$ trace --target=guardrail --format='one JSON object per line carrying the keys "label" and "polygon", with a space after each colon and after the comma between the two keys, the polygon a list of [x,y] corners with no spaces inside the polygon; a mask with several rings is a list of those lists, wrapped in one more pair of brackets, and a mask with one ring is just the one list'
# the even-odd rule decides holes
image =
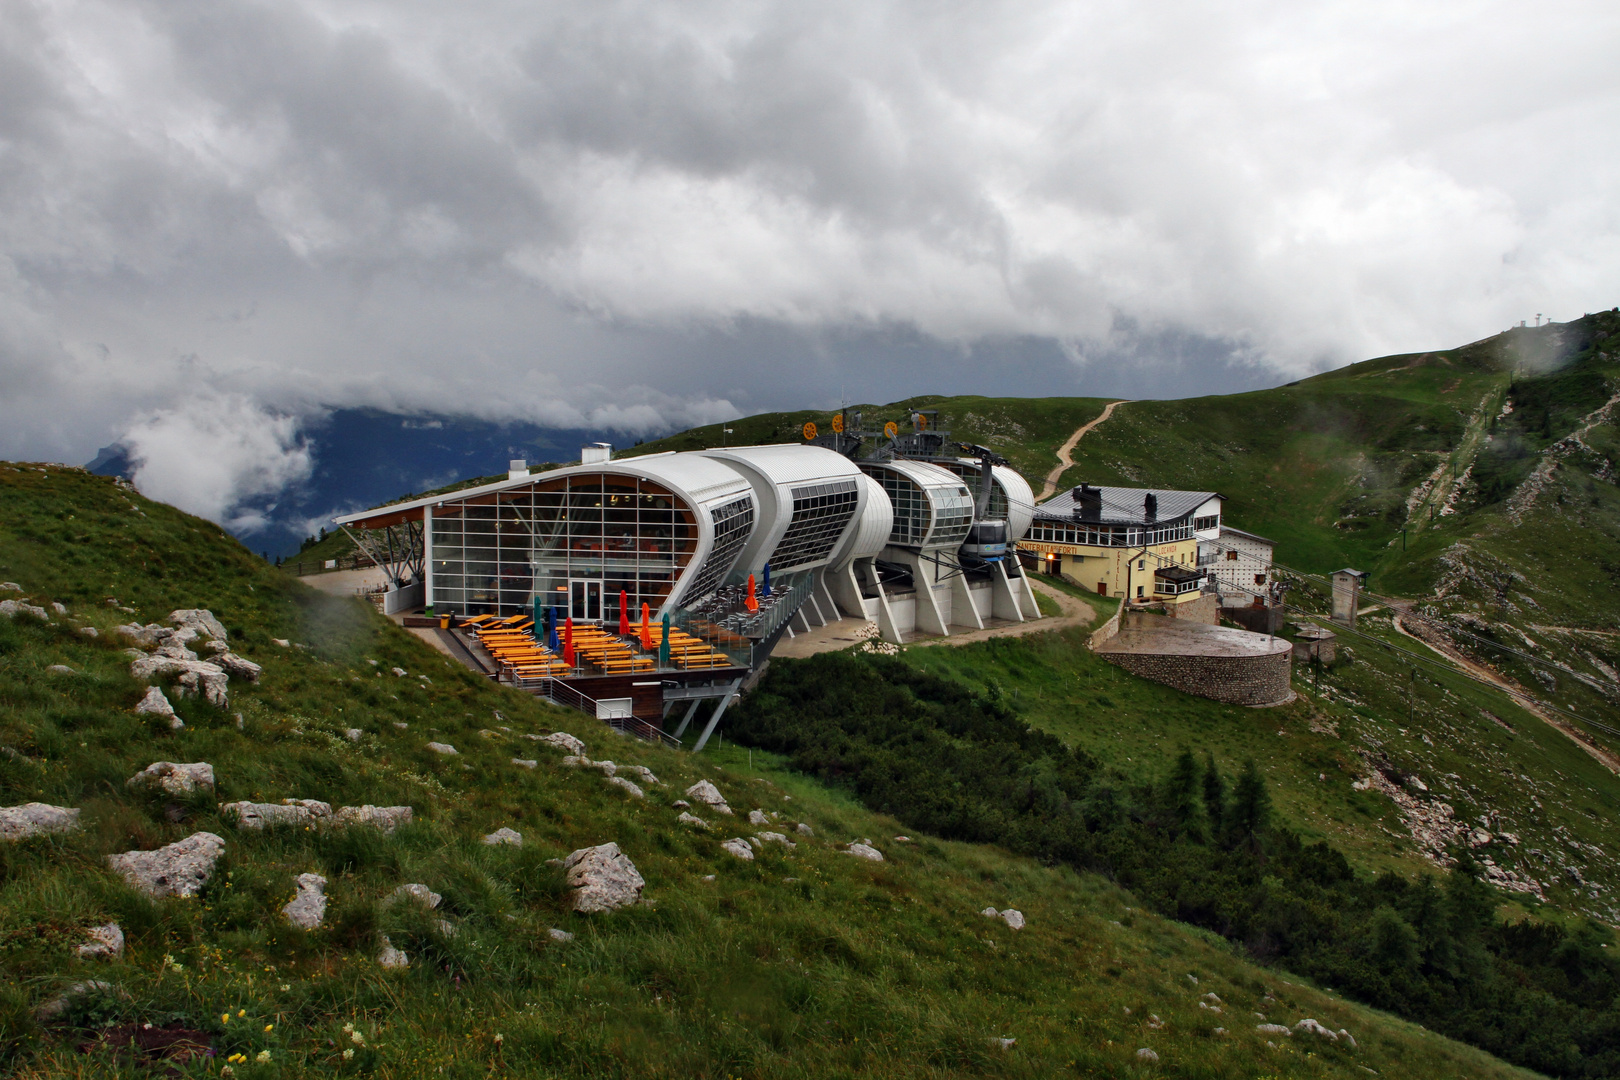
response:
{"label": "guardrail", "polygon": [[328,560],[297,560],[282,563],[281,568],[292,573],[296,576],[341,570],[354,570],[367,568],[377,565],[374,560],[362,554],[357,554]]}

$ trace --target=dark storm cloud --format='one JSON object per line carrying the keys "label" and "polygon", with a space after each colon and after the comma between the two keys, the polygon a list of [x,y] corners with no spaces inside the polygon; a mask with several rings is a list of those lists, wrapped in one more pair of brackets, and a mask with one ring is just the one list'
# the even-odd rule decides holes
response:
{"label": "dark storm cloud", "polygon": [[1468,341],[1541,310],[1563,317],[1620,300],[1620,86],[1611,59],[1620,10],[1594,0],[1417,8],[1391,0],[1315,4],[939,3],[595,3],[321,0],[116,3],[21,0],[0,10],[0,455],[81,459],[119,435],[143,454],[146,483],[226,519],[239,498],[298,483],[309,467],[298,418],[343,405],[449,412],[639,433],[760,409],[936,393],[1177,395],[1258,386],[1372,354]]}

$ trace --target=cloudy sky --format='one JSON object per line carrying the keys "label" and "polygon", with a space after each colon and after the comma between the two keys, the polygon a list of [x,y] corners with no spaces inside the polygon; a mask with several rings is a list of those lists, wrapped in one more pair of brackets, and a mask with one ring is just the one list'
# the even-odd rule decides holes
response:
{"label": "cloudy sky", "polygon": [[79,461],[120,438],[149,460],[148,482],[218,517],[238,498],[295,483],[310,470],[302,422],[324,408],[366,405],[644,432],[767,409],[938,393],[1177,395],[1265,385],[1372,355],[1464,343],[1541,312],[1560,319],[1620,303],[1620,11],[1613,0],[1417,3],[1407,0],[1182,2],[614,2],[345,0],[10,0],[0,5],[0,456]]}

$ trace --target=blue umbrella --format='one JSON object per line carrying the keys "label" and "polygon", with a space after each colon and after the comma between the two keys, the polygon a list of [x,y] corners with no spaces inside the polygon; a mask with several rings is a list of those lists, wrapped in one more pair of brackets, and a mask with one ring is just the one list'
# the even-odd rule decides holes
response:
{"label": "blue umbrella", "polygon": [[658,651],[658,666],[663,667],[668,667],[670,662],[670,644],[671,622],[670,613],[666,610],[662,617],[662,636]]}
{"label": "blue umbrella", "polygon": [[550,611],[547,641],[548,647],[555,653],[561,649],[557,628],[558,620],[558,609],[554,606]]}
{"label": "blue umbrella", "polygon": [[533,626],[530,634],[538,641],[543,637],[545,625],[545,610],[540,598],[537,594],[533,599]]}
{"label": "blue umbrella", "polygon": [[763,566],[763,576],[762,587],[760,591],[761,596],[767,598],[771,595],[770,574],[770,567],[768,563]]}

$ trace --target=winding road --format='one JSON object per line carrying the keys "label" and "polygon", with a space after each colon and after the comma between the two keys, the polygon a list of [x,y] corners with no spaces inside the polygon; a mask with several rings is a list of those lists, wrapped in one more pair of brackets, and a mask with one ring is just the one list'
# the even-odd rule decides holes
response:
{"label": "winding road", "polygon": [[1109,418],[1118,406],[1127,403],[1129,399],[1110,402],[1098,417],[1078,428],[1058,450],[1056,455],[1060,463],[1046,475],[1042,491],[1037,498],[1037,503],[1045,501],[1055,493],[1060,479],[1064,471],[1073,466],[1072,453],[1082,437]]}

